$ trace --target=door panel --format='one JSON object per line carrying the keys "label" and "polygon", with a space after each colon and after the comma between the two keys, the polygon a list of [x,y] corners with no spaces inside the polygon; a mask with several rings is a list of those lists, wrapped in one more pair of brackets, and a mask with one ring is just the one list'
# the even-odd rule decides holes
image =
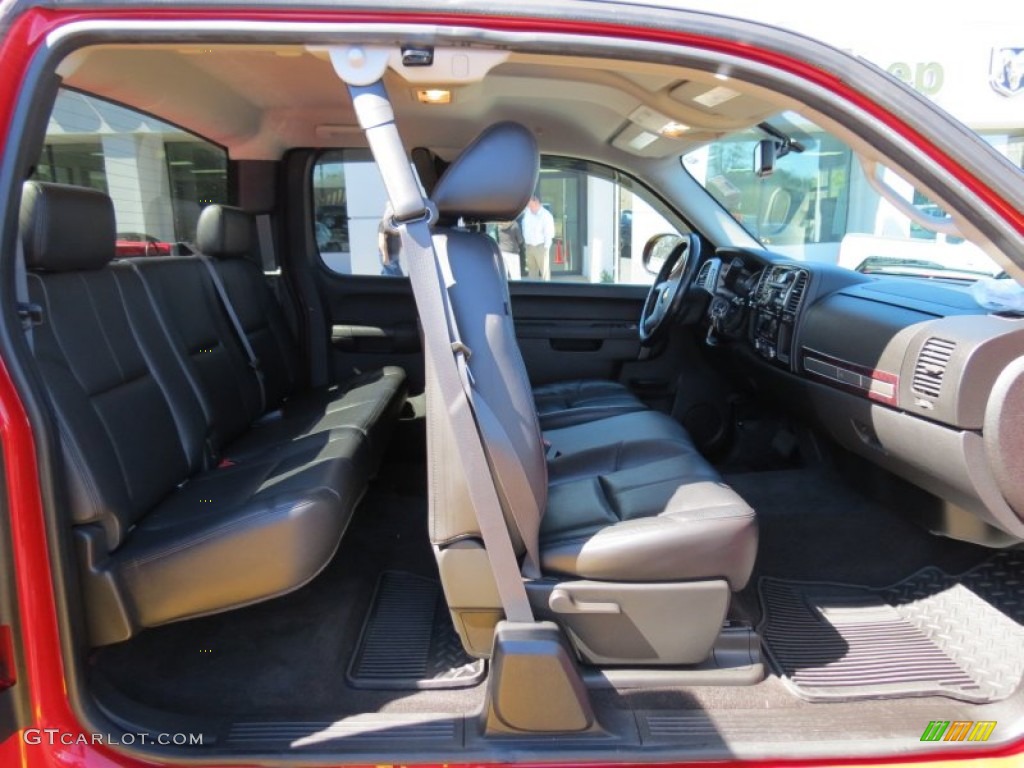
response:
{"label": "door panel", "polygon": [[423,359],[416,311],[409,279],[335,274],[326,269],[320,269],[318,275],[330,326],[331,366],[336,380],[347,378],[355,372],[391,365],[400,366],[406,370],[412,394],[423,390]]}
{"label": "door panel", "polygon": [[[647,290],[645,286],[571,285],[563,283],[519,282],[510,284],[510,296],[520,347],[532,385],[575,379],[602,379],[622,382],[650,407],[677,416],[703,446],[711,447],[724,438],[728,419],[727,388],[699,353],[700,342],[691,328],[677,328],[662,347],[641,361],[637,325]],[[331,362],[336,376],[342,380],[354,372],[395,364],[406,369],[413,395],[423,390],[423,358],[414,301],[408,279],[333,274],[324,268],[317,273],[331,325]]]}
{"label": "door panel", "polygon": [[[675,359],[676,345],[670,344],[663,353],[640,362],[637,323],[647,290],[644,286],[596,286],[522,282],[509,285],[517,335],[529,375],[534,385],[569,379],[590,378],[622,381],[648,400],[659,401],[672,394],[679,364]],[[416,311],[408,279],[334,274],[322,269],[318,275],[330,322],[332,367],[337,378],[349,377],[354,371],[395,364],[407,369],[412,393],[423,391],[423,362]]]}
{"label": "door panel", "polygon": [[546,283],[517,282],[509,285],[519,343],[531,381],[535,386],[555,381],[586,378],[621,381],[654,406],[665,408],[670,406],[679,364],[675,356],[676,344],[669,344],[657,354],[641,361],[637,325],[647,290],[645,286],[574,285]]}
{"label": "door panel", "polygon": [[637,320],[647,291],[644,287],[622,286],[590,286],[520,282],[509,285],[518,341],[533,385],[574,378],[617,379],[624,363],[637,359],[640,349],[637,333]]}

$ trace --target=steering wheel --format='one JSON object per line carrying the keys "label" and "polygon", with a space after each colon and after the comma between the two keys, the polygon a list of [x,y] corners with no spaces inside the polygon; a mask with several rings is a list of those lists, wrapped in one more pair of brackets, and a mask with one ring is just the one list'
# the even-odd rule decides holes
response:
{"label": "steering wheel", "polygon": [[695,277],[700,263],[701,242],[696,233],[688,233],[669,253],[657,275],[644,304],[639,324],[639,334],[641,345],[652,346],[663,338],[672,324],[672,320],[680,316],[685,305],[687,292]]}

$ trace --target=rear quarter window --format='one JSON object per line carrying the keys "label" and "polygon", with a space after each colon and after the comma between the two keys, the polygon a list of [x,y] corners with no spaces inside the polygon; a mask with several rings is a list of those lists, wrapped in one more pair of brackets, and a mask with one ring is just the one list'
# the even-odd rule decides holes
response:
{"label": "rear quarter window", "polygon": [[35,179],[96,189],[112,197],[115,212],[118,256],[163,255],[191,252],[199,214],[206,205],[228,203],[228,161],[226,151],[217,145],[139,111],[79,92],[61,89],[49,120],[45,141],[33,175]]}

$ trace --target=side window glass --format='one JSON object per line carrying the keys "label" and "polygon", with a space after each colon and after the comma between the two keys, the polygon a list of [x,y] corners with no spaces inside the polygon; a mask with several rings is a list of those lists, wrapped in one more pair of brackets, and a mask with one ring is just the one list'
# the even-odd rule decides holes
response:
{"label": "side window glass", "polygon": [[89,187],[107,193],[113,201],[117,231],[116,254],[120,257],[192,253],[199,213],[205,205],[229,203],[227,174],[228,164],[226,150],[192,134],[137,111],[83,93],[61,89],[48,124],[45,142],[33,176],[37,180]]}
{"label": "side window glass", "polygon": [[650,284],[654,278],[642,265],[643,246],[651,236],[664,233],[680,234],[680,228],[665,217],[642,192],[610,172],[601,173],[544,164],[535,196],[521,214],[513,220],[489,222],[485,230],[499,243],[509,279],[598,284]]}
{"label": "side window glass", "polygon": [[[597,172],[551,165],[543,166],[535,197],[519,215],[509,221],[493,221],[478,225],[498,243],[510,279],[599,284],[650,284],[654,278],[642,265],[642,249],[649,238],[657,234],[681,232],[650,200],[648,195],[609,171]],[[386,192],[376,166],[368,150],[339,150],[323,154],[313,170],[314,230],[318,250],[325,265],[338,274],[400,276],[405,274],[397,239],[384,233],[381,224],[387,201]]]}
{"label": "side window glass", "polygon": [[400,277],[405,274],[397,238],[385,232],[382,223],[387,201],[386,192],[377,167],[367,150],[343,150],[326,153],[318,161],[313,170],[314,233],[320,255],[325,265],[340,275],[377,275]]}

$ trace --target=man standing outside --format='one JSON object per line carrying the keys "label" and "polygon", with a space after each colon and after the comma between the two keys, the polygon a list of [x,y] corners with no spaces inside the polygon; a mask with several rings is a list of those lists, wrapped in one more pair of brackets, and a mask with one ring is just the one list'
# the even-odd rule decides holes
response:
{"label": "man standing outside", "polygon": [[536,194],[531,197],[527,208],[522,217],[522,232],[525,243],[526,265],[527,277],[534,278],[539,277],[545,281],[550,280],[550,272],[549,255],[554,236],[554,221],[550,212],[542,206],[539,198]]}
{"label": "man standing outside", "polygon": [[382,219],[378,227],[378,251],[382,267],[380,275],[385,276],[403,276],[400,260],[401,250],[401,238],[389,229],[385,219]]}
{"label": "man standing outside", "polygon": [[521,279],[521,254],[523,250],[524,242],[520,224],[515,220],[496,222],[496,240],[505,264],[508,279],[517,280]]}

